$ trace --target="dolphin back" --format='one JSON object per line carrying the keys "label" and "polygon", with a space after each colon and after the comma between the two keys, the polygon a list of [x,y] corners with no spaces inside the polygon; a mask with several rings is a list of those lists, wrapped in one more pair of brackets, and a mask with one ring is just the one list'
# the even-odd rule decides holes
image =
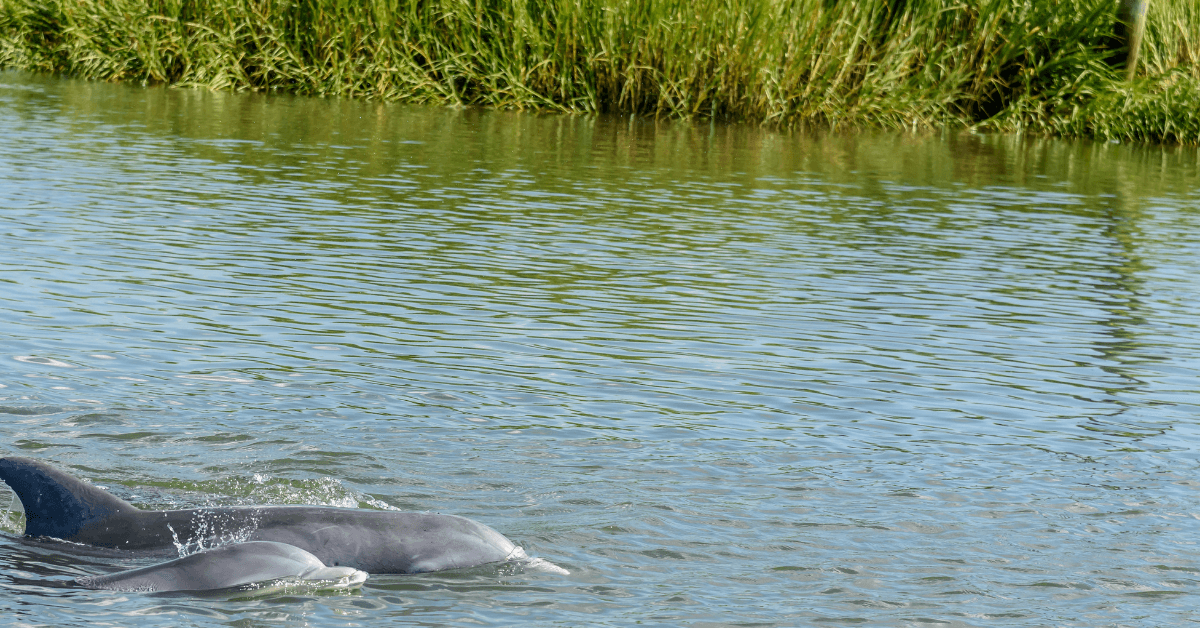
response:
{"label": "dolphin back", "polygon": [[0,458],[0,477],[16,494],[22,503],[26,517],[25,535],[53,537],[71,541],[84,529],[102,525],[113,517],[138,512],[135,507],[97,487],[81,481],[46,464],[35,460],[19,457]]}
{"label": "dolphin back", "polygon": [[[524,554],[512,541],[481,523],[455,515],[333,508],[326,506],[257,506],[143,511],[97,487],[77,479],[42,462],[25,458],[0,458],[0,478],[18,494],[26,513],[26,535],[51,537],[93,546],[139,552],[169,552],[183,545],[213,546],[233,539],[282,543],[312,554],[322,569],[345,567],[372,573],[417,573],[466,568],[520,558]],[[212,556],[171,566],[177,571],[201,564],[207,570],[217,557]],[[171,570],[159,569],[154,576],[161,580]]]}
{"label": "dolphin back", "polygon": [[260,582],[283,579],[294,579],[326,582],[333,588],[352,588],[362,584],[367,577],[366,572],[346,567],[328,567],[312,554],[300,548],[280,543],[258,541],[242,543],[219,547],[157,565],[101,576],[80,577],[75,581],[85,588],[145,592],[194,591],[222,589]]}

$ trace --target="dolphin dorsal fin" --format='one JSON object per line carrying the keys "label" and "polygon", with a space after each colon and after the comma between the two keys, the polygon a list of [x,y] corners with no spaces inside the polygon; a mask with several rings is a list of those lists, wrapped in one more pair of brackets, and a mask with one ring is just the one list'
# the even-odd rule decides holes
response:
{"label": "dolphin dorsal fin", "polygon": [[102,523],[117,514],[138,512],[135,507],[95,486],[84,482],[42,462],[22,457],[0,458],[0,478],[17,494],[26,512],[26,536],[45,536],[70,540],[86,526]]}

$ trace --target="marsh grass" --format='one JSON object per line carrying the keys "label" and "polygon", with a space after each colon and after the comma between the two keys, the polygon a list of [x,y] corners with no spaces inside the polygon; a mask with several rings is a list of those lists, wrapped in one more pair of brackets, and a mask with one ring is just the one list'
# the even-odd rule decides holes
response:
{"label": "marsh grass", "polygon": [[1142,78],[1125,84],[1109,63],[1115,0],[972,0],[965,3],[943,0],[150,0],[0,0],[0,66],[71,74],[90,78],[238,90],[284,90],[306,94],[576,112],[611,112],[684,118],[745,120],[776,125],[873,125],[904,128],[955,125],[1120,139],[1198,142],[1200,123],[1190,111],[1200,104],[1200,9],[1194,0],[1154,0],[1142,52]]}

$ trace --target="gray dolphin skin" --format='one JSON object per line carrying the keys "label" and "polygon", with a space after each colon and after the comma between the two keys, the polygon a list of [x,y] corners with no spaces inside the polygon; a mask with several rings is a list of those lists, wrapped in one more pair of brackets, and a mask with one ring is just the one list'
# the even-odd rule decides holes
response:
{"label": "gray dolphin skin", "polygon": [[181,544],[218,545],[232,541],[269,541],[291,545],[313,554],[323,565],[351,568],[375,574],[412,574],[475,566],[523,557],[522,550],[496,531],[472,520],[452,515],[379,511],[311,506],[273,506],[225,507],[145,512],[103,490],[37,460],[19,457],[0,458],[0,478],[16,493],[26,511],[26,537],[50,537],[97,547],[140,552],[164,552],[174,550]]}
{"label": "gray dolphin skin", "polygon": [[88,576],[75,579],[77,583],[87,588],[135,592],[161,592],[215,590],[267,581],[291,578],[309,581],[324,581],[332,588],[355,588],[368,578],[365,572],[348,567],[327,567],[312,554],[292,545],[272,542],[256,541],[218,547],[157,565],[101,576]]}

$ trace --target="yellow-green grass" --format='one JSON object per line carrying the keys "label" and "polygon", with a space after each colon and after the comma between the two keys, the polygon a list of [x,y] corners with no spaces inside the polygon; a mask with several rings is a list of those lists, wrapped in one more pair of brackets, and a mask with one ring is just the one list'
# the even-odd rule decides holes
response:
{"label": "yellow-green grass", "polygon": [[1198,143],[1200,125],[1193,111],[1200,106],[1200,4],[1194,0],[1152,0],[1138,80],[1127,84],[1109,63],[1116,0],[624,0],[0,0],[0,66],[110,80],[238,90],[283,90],[304,94],[576,112],[613,112],[695,119],[717,118],[787,126],[807,125],[911,127],[958,126],[1120,139]]}

